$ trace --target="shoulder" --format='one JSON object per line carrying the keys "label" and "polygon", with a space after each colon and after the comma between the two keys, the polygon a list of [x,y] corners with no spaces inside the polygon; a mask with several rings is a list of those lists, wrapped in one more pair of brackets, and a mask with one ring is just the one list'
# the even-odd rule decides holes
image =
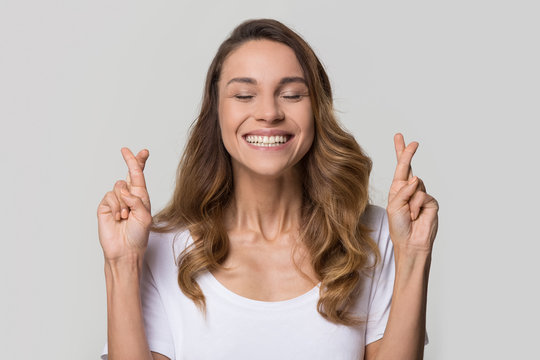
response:
{"label": "shoulder", "polygon": [[164,232],[159,232],[151,231],[149,234],[148,245],[144,257],[151,269],[159,264],[167,264],[171,263],[176,264],[176,260],[179,254],[188,246],[191,241],[191,237],[187,229],[180,229],[176,231]]}
{"label": "shoulder", "polygon": [[371,236],[374,241],[380,245],[382,245],[381,242],[385,242],[385,240],[389,237],[387,213],[385,208],[375,205],[369,204],[366,209],[362,215],[362,223],[369,228],[371,232]]}

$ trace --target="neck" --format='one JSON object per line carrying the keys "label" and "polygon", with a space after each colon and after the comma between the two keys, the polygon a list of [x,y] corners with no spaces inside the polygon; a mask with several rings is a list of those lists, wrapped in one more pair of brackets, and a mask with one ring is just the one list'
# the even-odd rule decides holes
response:
{"label": "neck", "polygon": [[302,185],[298,171],[293,170],[277,177],[269,177],[241,171],[235,171],[234,178],[234,195],[225,217],[227,230],[233,232],[253,232],[260,235],[262,239],[272,241],[285,234],[297,231],[300,223],[302,200]]}

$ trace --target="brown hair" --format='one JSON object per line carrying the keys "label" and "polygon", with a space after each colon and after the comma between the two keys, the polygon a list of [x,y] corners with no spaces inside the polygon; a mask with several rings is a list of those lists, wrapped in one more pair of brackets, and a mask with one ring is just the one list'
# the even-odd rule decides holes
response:
{"label": "brown hair", "polygon": [[229,239],[223,223],[224,211],[233,195],[233,175],[230,157],[222,142],[218,119],[218,83],[224,61],[230,53],[247,41],[264,39],[283,43],[293,50],[303,70],[309,91],[315,126],[315,134],[312,146],[300,163],[303,182],[303,201],[300,239],[308,250],[315,271],[321,280],[320,296],[316,310],[326,319],[337,324],[358,325],[362,320],[351,315],[349,309],[356,297],[356,290],[361,276],[359,271],[376,264],[368,264],[370,255],[374,253],[376,263],[380,257],[376,243],[369,236],[369,229],[362,224],[361,217],[368,205],[368,182],[372,164],[353,137],[340,126],[334,114],[331,86],[325,70],[310,46],[296,33],[278,21],[269,19],[248,20],[238,26],[220,46],[208,70],[200,114],[192,126],[185,150],[178,167],[176,187],[172,198],[168,205],[154,217],[153,232],[168,232],[187,227],[194,242],[179,255],[178,283],[183,293],[192,300],[205,314],[206,306],[205,297],[195,279],[199,273],[220,268],[229,252]]}

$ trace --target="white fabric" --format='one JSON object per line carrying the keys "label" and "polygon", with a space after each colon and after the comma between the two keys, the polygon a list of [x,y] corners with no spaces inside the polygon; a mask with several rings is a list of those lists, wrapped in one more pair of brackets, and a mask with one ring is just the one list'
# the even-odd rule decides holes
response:
{"label": "white fabric", "polygon": [[[325,320],[316,310],[320,284],[301,296],[286,301],[268,302],[254,300],[243,297],[227,289],[208,271],[196,278],[206,298],[207,308],[207,322],[191,300],[182,293],[177,283],[177,269],[175,258],[192,240],[187,230],[176,234],[163,234],[151,233],[147,250],[145,254],[141,283],[141,295],[146,334],[150,349],[173,359],[191,360],[248,359],[271,359],[352,360],[363,359],[364,346],[383,337],[389,313],[394,281],[394,266],[393,247],[389,235],[385,209],[370,205],[364,216],[365,223],[373,230],[372,237],[378,243],[382,260],[371,276],[363,276],[359,296],[355,305],[355,315],[367,316],[367,323],[355,328],[335,324]],[[100,358],[107,359],[107,344]]]}

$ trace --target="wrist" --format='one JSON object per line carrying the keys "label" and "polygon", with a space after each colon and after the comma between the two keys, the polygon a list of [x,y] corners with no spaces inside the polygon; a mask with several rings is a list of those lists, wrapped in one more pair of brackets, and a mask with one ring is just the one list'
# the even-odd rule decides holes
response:
{"label": "wrist", "polygon": [[407,245],[403,246],[394,246],[394,252],[395,258],[416,259],[431,259],[432,249],[430,248],[418,247]]}
{"label": "wrist", "polygon": [[407,248],[395,248],[394,251],[394,255],[396,267],[396,271],[402,270],[406,270],[419,269],[425,272],[429,272],[430,267],[431,263],[431,250],[423,250]]}
{"label": "wrist", "polygon": [[126,275],[135,275],[138,277],[141,272],[143,263],[144,253],[135,252],[124,255],[120,257],[110,258],[105,258],[105,264],[104,262],[106,276],[109,275],[115,278]]}

